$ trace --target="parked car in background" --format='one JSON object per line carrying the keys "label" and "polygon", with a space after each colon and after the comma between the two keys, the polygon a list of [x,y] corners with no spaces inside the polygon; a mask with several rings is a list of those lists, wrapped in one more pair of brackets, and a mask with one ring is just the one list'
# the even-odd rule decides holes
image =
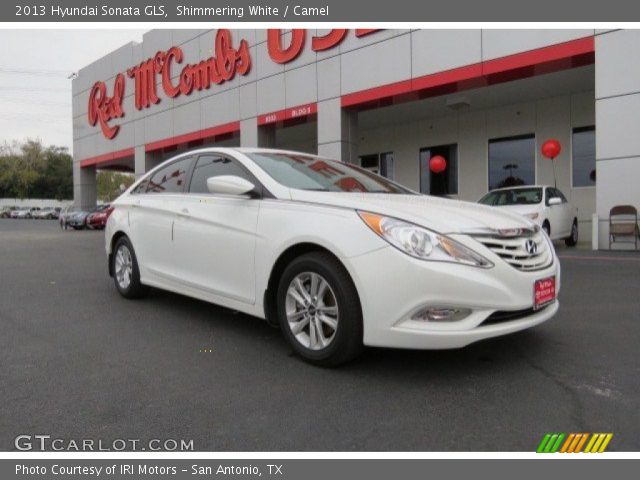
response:
{"label": "parked car in background", "polygon": [[86,220],[86,224],[88,228],[93,229],[98,229],[100,230],[105,228],[107,220],[109,216],[113,210],[108,203],[97,207],[96,210],[89,214]]}
{"label": "parked car in background", "polygon": [[57,219],[59,215],[58,211],[56,209],[52,208],[43,208],[43,209],[32,212],[32,218],[37,219]]}
{"label": "parked car in background", "polygon": [[74,214],[68,217],[66,221],[67,225],[68,226],[76,230],[81,230],[87,228],[87,224],[86,221],[88,217],[92,211],[84,210],[79,210]]}
{"label": "parked car in background", "polygon": [[10,218],[17,219],[27,219],[31,218],[31,209],[28,207],[19,207],[12,211],[10,215]]}
{"label": "parked car in background", "polygon": [[4,207],[0,209],[0,218],[10,218],[11,213],[14,209],[15,211],[15,207]]}
{"label": "parked car in background", "polygon": [[444,349],[458,348],[483,339],[511,333],[540,324],[555,315],[559,307],[560,265],[549,238],[531,220],[509,211],[471,203],[421,195],[358,166],[303,153],[274,150],[237,148],[206,148],[181,154],[157,166],[113,202],[105,233],[105,246],[111,276],[119,293],[126,298],[141,297],[149,285],[190,296],[263,318],[280,328],[292,348],[307,361],[321,365],[336,365],[355,357],[364,345],[404,348]]}
{"label": "parked car in background", "polygon": [[59,214],[58,218],[59,218],[60,227],[65,230],[71,226],[67,223],[70,218],[81,212],[81,209],[75,206],[71,205],[70,206],[64,207]]}
{"label": "parked car in background", "polygon": [[554,240],[564,239],[567,246],[575,246],[578,241],[578,231],[577,208],[570,204],[559,189],[549,186],[518,186],[493,190],[480,199],[479,203],[518,213],[530,219],[538,225]]}

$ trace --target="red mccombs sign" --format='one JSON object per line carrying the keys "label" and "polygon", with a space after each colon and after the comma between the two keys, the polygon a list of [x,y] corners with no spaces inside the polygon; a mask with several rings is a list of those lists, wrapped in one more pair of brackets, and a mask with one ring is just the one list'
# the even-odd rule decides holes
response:
{"label": "red mccombs sign", "polygon": [[[234,47],[230,31],[226,29],[219,29],[216,33],[214,43],[214,55],[210,58],[194,63],[182,65],[185,58],[182,49],[174,46],[165,51],[159,51],[154,56],[127,70],[126,74],[134,83],[135,109],[140,110],[148,108],[161,101],[157,86],[159,79],[165,95],[170,98],[186,95],[232,80],[237,75],[247,75],[251,69],[252,61],[248,42],[243,39]],[[125,95],[125,76],[120,72],[114,79],[113,92],[110,97],[105,81],[97,81],[90,91],[88,107],[88,121],[91,126],[99,125],[106,139],[113,139],[120,129],[120,125],[109,125],[112,120],[124,117],[123,102]],[[270,58],[276,63],[283,64],[295,60],[304,50],[307,39],[307,31],[303,29],[293,29],[289,35],[290,39],[286,40],[280,29],[268,29],[267,46]],[[325,51],[337,46],[347,37],[348,29],[334,29],[322,36],[312,36],[310,48],[314,51]],[[355,29],[355,37],[361,37],[377,31],[377,29]],[[173,72],[177,65],[183,66],[177,78],[173,78]]]}

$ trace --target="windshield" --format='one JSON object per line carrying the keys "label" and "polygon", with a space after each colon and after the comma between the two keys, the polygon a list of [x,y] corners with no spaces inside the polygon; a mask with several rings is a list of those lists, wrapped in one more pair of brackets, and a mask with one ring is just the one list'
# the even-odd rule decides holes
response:
{"label": "windshield", "polygon": [[494,191],[489,193],[480,199],[479,202],[486,205],[496,206],[517,205],[528,205],[537,204],[542,201],[542,188],[519,188],[517,189],[507,189]]}
{"label": "windshield", "polygon": [[248,153],[247,155],[261,168],[275,180],[286,187],[304,190],[341,192],[361,192],[399,194],[413,194],[414,192],[369,171],[345,163],[302,154],[270,153]]}

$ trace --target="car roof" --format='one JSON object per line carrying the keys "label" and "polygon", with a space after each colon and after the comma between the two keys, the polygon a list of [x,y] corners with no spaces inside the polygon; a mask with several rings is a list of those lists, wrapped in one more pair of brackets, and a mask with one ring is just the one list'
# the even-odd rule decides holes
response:
{"label": "car roof", "polygon": [[509,190],[520,189],[541,188],[554,188],[554,187],[547,185],[519,185],[517,186],[507,187],[503,187],[490,190],[490,192],[489,193],[497,191]]}
{"label": "car roof", "polygon": [[255,153],[292,154],[299,155],[307,155],[315,157],[319,155],[310,153],[291,150],[269,148],[247,147],[205,147],[186,151],[168,159],[176,159],[183,156],[187,156],[202,153],[225,153],[229,154],[236,153],[244,154]]}

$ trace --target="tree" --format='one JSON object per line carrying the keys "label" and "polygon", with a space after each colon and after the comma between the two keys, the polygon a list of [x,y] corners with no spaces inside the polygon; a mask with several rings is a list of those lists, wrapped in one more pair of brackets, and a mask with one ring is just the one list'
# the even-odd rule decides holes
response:
{"label": "tree", "polygon": [[4,144],[0,149],[0,196],[5,197],[30,198],[49,198],[61,200],[73,198],[72,159],[65,147],[51,146],[45,148],[39,140],[33,140],[29,139],[23,143],[13,142]]}
{"label": "tree", "polygon": [[99,171],[97,174],[97,198],[105,202],[110,202],[114,200],[127,188],[133,184],[134,180],[134,176],[130,174],[108,171]]}

